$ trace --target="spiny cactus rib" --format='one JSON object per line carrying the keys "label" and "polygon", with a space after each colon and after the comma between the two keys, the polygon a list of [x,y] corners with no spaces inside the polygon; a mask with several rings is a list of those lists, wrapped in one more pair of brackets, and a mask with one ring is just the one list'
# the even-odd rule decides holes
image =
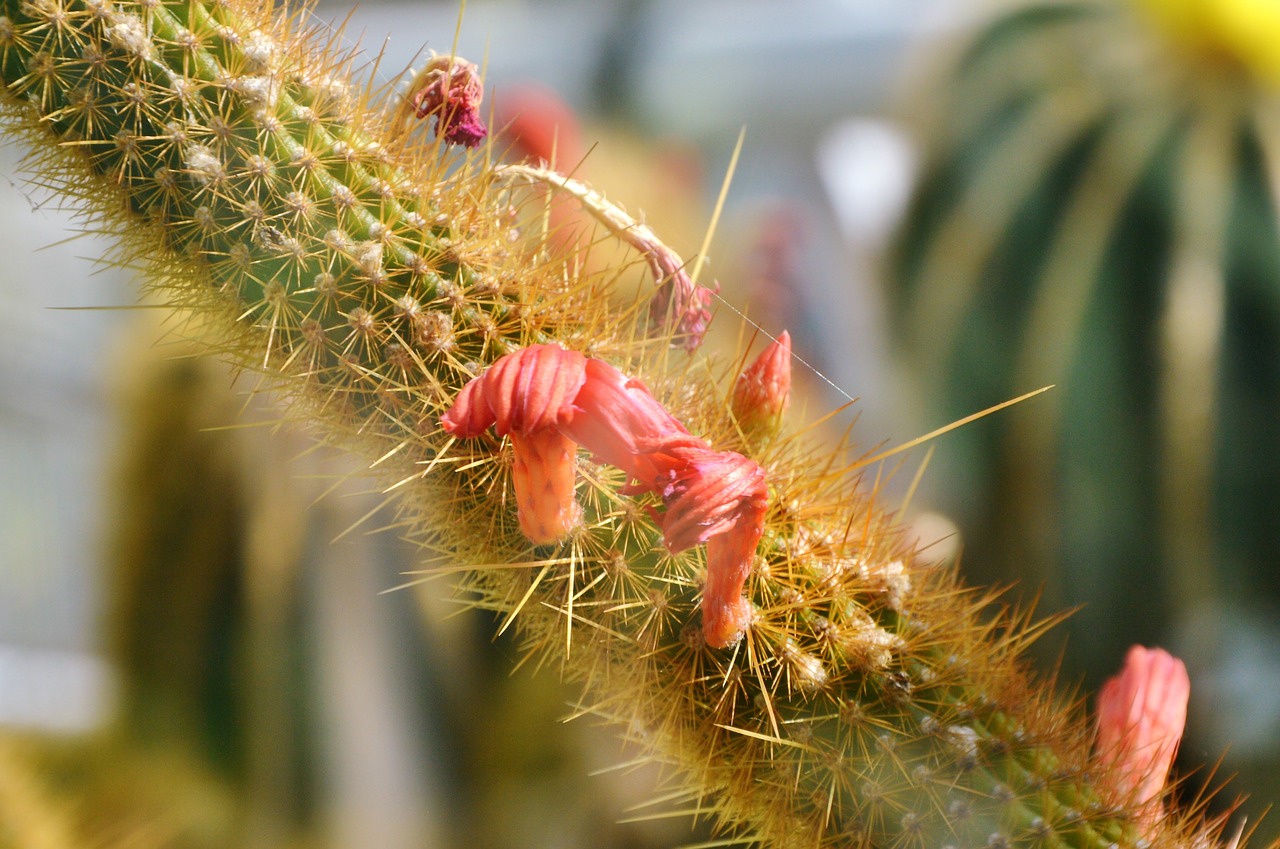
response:
{"label": "spiny cactus rib", "polygon": [[1096,791],[1089,733],[1077,708],[1059,704],[1020,669],[1019,653],[1042,629],[1026,618],[983,614],[989,599],[958,589],[951,575],[914,562],[884,509],[840,474],[840,455],[820,461],[795,433],[769,440],[756,454],[770,481],[765,529],[746,591],[755,611],[742,641],[721,651],[703,645],[698,618],[703,549],[668,555],[649,511],[655,496],[620,495],[621,473],[580,459],[581,525],[556,547],[531,547],[519,530],[511,487],[511,445],[488,436],[459,441],[442,432],[438,420],[463,385],[499,355],[551,339],[641,377],[690,431],[716,447],[749,447],[705,369],[671,367],[670,338],[647,339],[642,309],[609,307],[606,280],[579,278],[521,223],[518,188],[499,186],[479,155],[459,160],[442,146],[414,141],[381,110],[350,94],[328,46],[302,31],[297,19],[270,19],[245,0],[2,0],[0,49],[9,125],[36,146],[41,177],[80,199],[125,240],[124,257],[147,258],[158,288],[183,306],[227,320],[227,351],[272,376],[336,440],[367,453],[405,496],[407,522],[444,558],[469,570],[466,589],[476,605],[502,611],[520,628],[529,647],[586,684],[591,711],[617,719],[636,738],[683,771],[689,798],[736,833],[770,846],[987,847],[1022,845],[1100,849],[1201,840],[1188,822],[1168,816],[1151,838],[1140,833],[1132,812]]}

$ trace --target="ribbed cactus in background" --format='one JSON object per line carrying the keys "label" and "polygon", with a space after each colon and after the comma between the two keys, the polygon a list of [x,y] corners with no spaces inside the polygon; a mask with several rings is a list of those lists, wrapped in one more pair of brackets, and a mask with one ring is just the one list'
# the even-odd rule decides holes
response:
{"label": "ribbed cactus in background", "polygon": [[[894,273],[902,350],[919,380],[919,399],[932,416],[956,415],[1028,387],[1057,384],[1041,404],[956,435],[936,477],[965,531],[966,567],[982,581],[1029,581],[1053,606],[1086,605],[1069,623],[1067,669],[1098,682],[1114,659],[1114,646],[1190,633],[1201,668],[1236,651],[1214,644],[1232,619],[1273,622],[1280,595],[1276,566],[1280,561],[1280,439],[1280,235],[1275,204],[1280,194],[1280,6],[1234,0],[1074,1],[1023,4],[985,24],[949,68],[926,117],[926,170],[903,233]],[[1219,693],[1220,716],[1200,718],[1229,735],[1233,716],[1273,713],[1265,685],[1255,696],[1264,703],[1232,711],[1245,697]],[[1275,750],[1253,751],[1236,739],[1225,772],[1266,757],[1271,779],[1255,776],[1254,786],[1275,783]],[[1243,668],[1221,677],[1245,681]]]}
{"label": "ribbed cactus in background", "polygon": [[[159,293],[225,329],[224,351],[268,376],[329,439],[361,454],[403,500],[406,532],[420,535],[442,568],[458,572],[473,603],[505,613],[536,657],[584,684],[583,711],[607,717],[681,774],[688,807],[768,846],[990,847],[1202,846],[1210,837],[1189,816],[1156,815],[1123,763],[1091,754],[1092,732],[1078,705],[1064,704],[1020,667],[1019,654],[1043,629],[1025,616],[991,612],[985,596],[961,590],[950,573],[915,561],[876,489],[855,488],[856,458],[733,416],[729,369],[686,354],[702,330],[705,296],[653,238],[634,240],[664,279],[653,300],[610,296],[616,274],[582,279],[575,257],[555,255],[524,185],[530,174],[490,167],[483,149],[465,155],[408,131],[405,108],[352,90],[329,44],[306,33],[301,18],[270,18],[245,0],[5,0],[0,5],[0,62],[10,126],[35,146],[39,178],[78,199],[121,240],[123,260],[145,263]],[[413,103],[450,136],[449,113],[467,98],[452,92]],[[729,605],[730,625],[703,623],[703,584]],[[555,473],[556,526],[537,526],[550,496],[524,484]],[[745,600],[723,584],[722,559],[747,567]],[[732,470],[718,486],[699,464],[712,459]],[[653,465],[671,478],[627,481]],[[585,444],[606,464],[575,454]]]}

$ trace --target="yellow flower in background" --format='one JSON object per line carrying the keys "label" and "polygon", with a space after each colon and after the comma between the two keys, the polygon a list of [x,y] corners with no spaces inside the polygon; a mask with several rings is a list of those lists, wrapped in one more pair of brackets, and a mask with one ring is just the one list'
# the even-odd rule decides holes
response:
{"label": "yellow flower in background", "polygon": [[1151,14],[1179,41],[1191,47],[1207,58],[1217,61],[1228,61],[1241,66],[1266,84],[1280,85],[1280,0],[1137,0],[1138,5]]}

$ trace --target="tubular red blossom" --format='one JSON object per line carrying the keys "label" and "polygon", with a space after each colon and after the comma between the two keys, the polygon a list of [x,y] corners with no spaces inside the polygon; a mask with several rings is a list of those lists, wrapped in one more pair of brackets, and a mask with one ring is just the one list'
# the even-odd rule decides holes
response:
{"label": "tubular red blossom", "polygon": [[436,134],[451,143],[475,148],[487,135],[487,130],[478,110],[483,97],[483,88],[476,65],[458,57],[443,55],[433,57],[418,78],[416,92],[411,96],[417,118],[436,115]]}
{"label": "tubular red blossom", "polygon": [[480,378],[487,383],[486,396],[494,413],[497,433],[501,436],[511,432],[531,433],[538,430],[563,426],[574,417],[574,400],[586,381],[587,358],[579,352],[567,350],[555,344],[531,345],[501,358]]}
{"label": "tubular red blossom", "polygon": [[703,634],[708,645],[720,649],[736,642],[750,623],[752,604],[742,595],[762,533],[768,493],[761,465],[738,453],[713,450],[699,440],[688,438],[663,445],[652,452],[668,467],[668,483],[660,489],[666,510],[661,519],[665,546],[674,554],[707,541],[707,572],[703,602]]}
{"label": "tubular red blossom", "polygon": [[653,491],[666,471],[645,447],[673,437],[688,436],[688,431],[653,396],[641,380],[627,377],[605,362],[593,358],[586,361],[586,379],[574,402],[577,413],[563,430],[568,436],[592,452],[597,461],[623,469],[638,484],[641,491]]}
{"label": "tubular red blossom", "polygon": [[1185,727],[1190,684],[1184,663],[1163,650],[1133,646],[1128,653],[1121,673],[1107,681],[1098,696],[1097,719],[1097,750],[1100,761],[1107,766],[1117,801],[1133,803],[1139,806],[1144,824],[1153,825],[1164,815],[1160,797]]}
{"label": "tubular red blossom", "polygon": [[557,543],[579,522],[582,512],[575,499],[575,444],[558,430],[574,416],[573,400],[583,386],[587,359],[580,353],[549,344],[531,346],[499,359],[486,372],[466,384],[440,421],[444,430],[462,438],[477,436],[492,425],[499,436],[511,435],[515,458],[513,480],[521,531],[535,544]]}
{"label": "tubular red blossom", "polygon": [[783,331],[738,378],[732,400],[732,411],[745,432],[776,432],[783,414],[789,405],[791,388],[791,341],[788,331]]}
{"label": "tubular red blossom", "polygon": [[652,395],[643,383],[596,359],[552,345],[535,345],[505,356],[465,386],[440,421],[444,430],[458,437],[474,437],[493,425],[499,436],[510,435],[515,455],[513,479],[521,530],[535,545],[559,542],[582,518],[575,496],[575,442],[589,449],[600,462],[616,466],[628,473],[630,493],[657,492],[665,508],[660,517],[664,544],[673,555],[707,542],[707,574],[703,605],[703,632],[707,644],[718,649],[735,643],[750,624],[752,605],[742,594],[762,533],[768,495],[762,466],[739,453],[713,450],[703,439],[691,435]]}

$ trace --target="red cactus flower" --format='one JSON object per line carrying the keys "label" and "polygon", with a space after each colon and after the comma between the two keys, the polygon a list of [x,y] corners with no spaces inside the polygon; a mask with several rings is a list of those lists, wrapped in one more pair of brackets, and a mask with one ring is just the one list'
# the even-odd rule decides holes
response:
{"label": "red cactus flower", "polygon": [[713,450],[697,439],[687,438],[664,444],[653,452],[667,469],[668,481],[660,490],[666,510],[661,519],[665,545],[674,554],[704,542],[708,544],[706,581],[703,602],[703,634],[710,646],[720,648],[736,643],[750,622],[752,607],[742,593],[762,535],[767,496],[764,470],[759,464],[736,452]]}
{"label": "red cactus flower", "polygon": [[742,594],[763,529],[767,498],[764,469],[739,453],[713,450],[703,439],[693,436],[655,399],[643,383],[598,360],[552,345],[534,345],[499,359],[487,371],[466,384],[440,422],[446,431],[461,438],[478,436],[492,425],[500,436],[510,436],[515,453],[514,482],[520,526],[525,536],[538,545],[559,542],[581,519],[581,510],[575,499],[575,447],[580,443],[602,461],[627,472],[630,493],[654,492],[661,496],[665,510],[659,517],[665,546],[674,554],[706,542],[709,548],[703,607],[703,631],[707,644],[718,648],[736,643],[750,623],[752,606]]}
{"label": "red cactus flower", "polygon": [[587,359],[580,353],[549,344],[531,346],[497,360],[491,368],[465,386],[441,420],[444,430],[461,438],[476,437],[492,425],[499,436],[511,436],[515,457],[513,481],[521,530],[534,544],[549,544],[561,540],[579,522],[582,512],[575,499],[575,444],[558,429],[574,416],[573,400],[583,386]]}
{"label": "red cactus flower", "polygon": [[1163,650],[1133,646],[1128,653],[1121,673],[1107,681],[1098,696],[1097,719],[1097,750],[1100,761],[1109,768],[1110,783],[1118,802],[1138,805],[1143,824],[1153,825],[1164,815],[1160,797],[1185,727],[1190,689],[1189,679],[1184,663]]}

